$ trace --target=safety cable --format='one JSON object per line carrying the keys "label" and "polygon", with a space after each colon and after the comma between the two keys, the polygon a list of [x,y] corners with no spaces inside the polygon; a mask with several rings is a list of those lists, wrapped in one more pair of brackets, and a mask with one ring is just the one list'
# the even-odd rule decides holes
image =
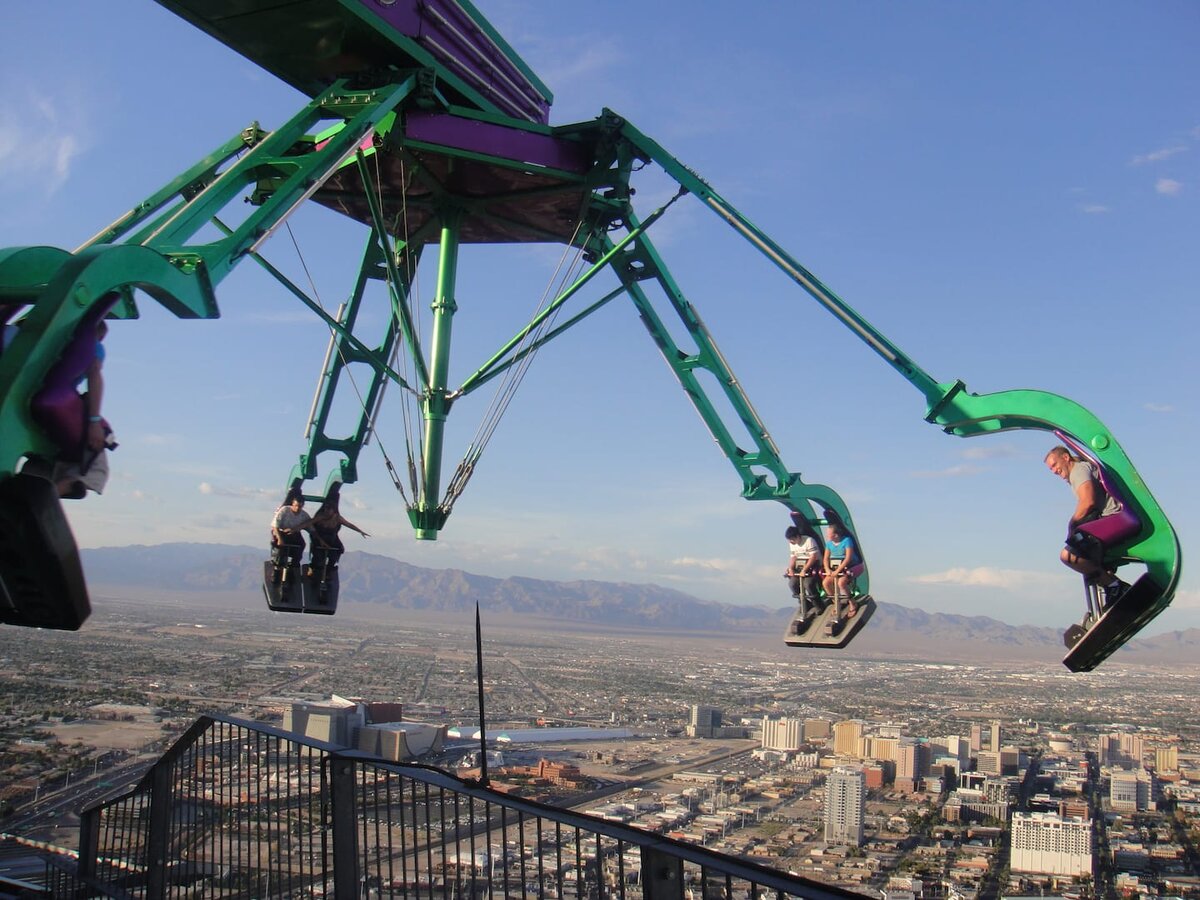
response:
{"label": "safety cable", "polygon": [[[447,515],[473,475],[478,461],[498,426],[539,349],[538,340],[552,327],[561,308],[554,311],[526,334],[513,350],[513,358],[520,360],[509,369],[498,386],[478,428],[463,457],[449,480],[440,507]],[[583,257],[583,245],[577,241],[583,222],[582,215],[577,221],[570,241],[566,243],[555,270],[551,274],[531,318],[535,319],[553,298],[559,296],[565,286],[573,281],[580,270]]]}
{"label": "safety cable", "polygon": [[[417,398],[406,396],[402,399],[401,409],[407,459],[407,470],[414,506],[420,501],[418,471],[423,471],[424,421],[419,409]],[[404,269],[409,278],[406,296],[397,296],[397,302],[407,303],[413,320],[413,327],[418,335],[423,331],[418,303],[412,302],[419,294],[419,274],[412,265],[407,197],[409,177],[403,154],[400,154],[401,208],[393,225],[393,231],[399,225],[403,231],[405,264]],[[374,157],[376,172],[377,196],[381,219],[386,222],[378,153]],[[395,350],[403,359],[403,370],[407,380],[408,364],[408,353],[401,353],[403,334],[398,332]],[[389,233],[380,237],[385,242],[384,253],[394,253]],[[389,284],[389,290],[398,292],[399,286]]]}
{"label": "safety cable", "polygon": [[[374,422],[371,411],[367,407],[365,399],[342,348],[337,330],[329,326],[331,342],[336,349],[343,370],[351,384],[363,413],[368,417],[368,433],[374,433]],[[289,221],[285,220],[284,224],[291,240],[298,259],[307,279],[317,306],[328,315],[313,278]],[[392,475],[393,482],[401,494],[407,505],[408,501],[401,485],[394,475],[394,469],[382,438],[377,435],[379,447],[387,468]],[[327,377],[323,371],[322,378]]]}

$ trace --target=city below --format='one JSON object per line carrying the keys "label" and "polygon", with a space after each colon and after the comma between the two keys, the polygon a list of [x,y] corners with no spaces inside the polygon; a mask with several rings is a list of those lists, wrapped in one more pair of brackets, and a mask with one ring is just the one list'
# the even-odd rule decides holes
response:
{"label": "city below", "polygon": [[98,598],[96,614],[77,634],[0,628],[0,833],[0,876],[19,878],[33,855],[78,847],[81,810],[127,790],[199,716],[215,714],[280,728],[391,760],[421,762],[473,780],[486,772],[491,788],[650,831],[868,896],[903,900],[1041,895],[1077,897],[1200,897],[1200,728],[1195,715],[1200,666],[1152,666],[1110,662],[1088,676],[1025,660],[960,663],[795,650],[755,637],[667,636],[632,629],[570,632],[560,623],[484,619],[485,749],[481,745],[473,618],[398,611],[366,621],[345,610],[335,618],[273,615],[179,593],[154,599]]}

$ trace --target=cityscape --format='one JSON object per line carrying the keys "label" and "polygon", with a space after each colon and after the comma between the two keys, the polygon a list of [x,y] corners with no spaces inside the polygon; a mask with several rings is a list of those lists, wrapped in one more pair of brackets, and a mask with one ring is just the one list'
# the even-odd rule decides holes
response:
{"label": "cityscape", "polygon": [[6,846],[78,847],[80,810],[131,785],[199,716],[219,714],[370,752],[384,760],[421,762],[476,782],[485,771],[490,788],[660,834],[870,897],[913,898],[1027,896],[1200,896],[1196,851],[1200,837],[1200,728],[1194,708],[1200,669],[1109,664],[1086,677],[1041,664],[860,658],[846,653],[810,654],[763,642],[614,629],[569,632],[561,623],[482,621],[486,750],[481,747],[473,621],[414,617],[282,617],[184,593],[151,601],[105,598],[81,633],[0,629],[0,816]]}

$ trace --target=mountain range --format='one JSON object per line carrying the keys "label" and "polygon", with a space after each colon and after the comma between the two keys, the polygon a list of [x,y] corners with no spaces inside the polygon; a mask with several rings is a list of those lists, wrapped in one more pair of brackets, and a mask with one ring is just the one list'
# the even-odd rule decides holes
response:
{"label": "mountain range", "polygon": [[[561,623],[562,628],[604,629],[763,640],[778,639],[789,622],[794,607],[743,606],[708,601],[654,584],[584,580],[564,582],[522,577],[495,578],[454,569],[423,568],[381,555],[352,551],[342,558],[339,609],[358,616],[396,611],[455,615],[471,612],[477,602],[489,617],[504,617],[505,622],[526,618]],[[989,617],[931,613],[897,604],[878,602],[876,615],[851,647],[856,654],[939,660],[1058,660],[1064,651],[1058,628],[1010,625]],[[235,545],[168,543],[82,550],[81,557],[90,584],[113,592],[122,589],[240,595],[261,600],[262,550]],[[1200,629],[1190,629],[1132,641],[1114,657],[1114,661],[1161,664],[1195,661],[1200,655]]]}

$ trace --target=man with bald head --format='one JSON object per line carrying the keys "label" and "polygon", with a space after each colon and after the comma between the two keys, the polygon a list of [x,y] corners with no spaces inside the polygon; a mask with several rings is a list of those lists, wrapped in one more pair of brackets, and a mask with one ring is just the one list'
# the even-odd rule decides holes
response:
{"label": "man with bald head", "polygon": [[1076,506],[1070,520],[1067,543],[1059,556],[1063,563],[1084,576],[1087,581],[1098,584],[1102,594],[1102,609],[1111,606],[1130,587],[1103,565],[1103,546],[1093,538],[1089,547],[1088,536],[1077,529],[1082,524],[1120,512],[1121,504],[1105,490],[1094,464],[1088,460],[1075,456],[1064,446],[1056,446],[1045,456],[1045,462],[1050,471],[1068,482],[1076,496]]}

